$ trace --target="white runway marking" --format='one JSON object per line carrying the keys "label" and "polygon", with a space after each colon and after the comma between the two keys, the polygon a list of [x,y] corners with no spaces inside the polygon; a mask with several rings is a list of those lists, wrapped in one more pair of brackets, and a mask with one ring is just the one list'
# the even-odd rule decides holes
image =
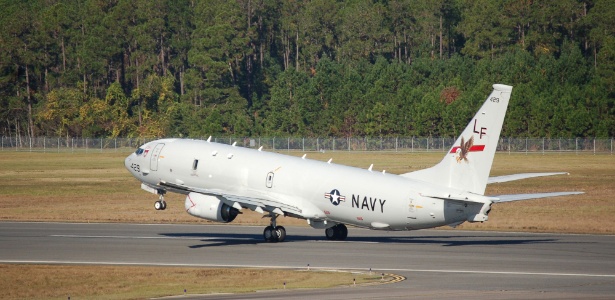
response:
{"label": "white runway marking", "polygon": [[308,240],[309,242],[326,243],[347,243],[366,244],[379,244],[380,242],[362,241],[347,241],[329,240]]}
{"label": "white runway marking", "polygon": [[[118,239],[162,239],[185,240],[217,240],[221,238],[213,237],[179,237],[157,236],[105,236],[83,235],[49,235],[49,237],[72,238],[85,238]],[[225,236],[224,240],[251,240],[247,238],[226,238]]]}
{"label": "white runway marking", "polygon": [[[148,266],[171,267],[196,267],[219,268],[254,268],[277,269],[294,269],[298,270],[307,269],[307,266],[286,266],[252,265],[231,265],[209,264],[158,263],[104,262],[80,261],[44,260],[0,260],[0,263],[11,264],[55,264],[78,265],[105,265],[128,266]],[[527,272],[513,271],[514,272],[502,271],[463,270],[413,269],[373,269],[372,272],[380,272],[384,271],[391,272],[406,272],[429,273],[452,273],[475,274],[508,275],[538,276],[567,277],[588,277],[615,278],[615,274],[592,274],[570,273]],[[350,268],[318,267],[312,266],[308,269],[321,271],[330,270],[357,271],[367,271],[367,269],[361,268]]]}

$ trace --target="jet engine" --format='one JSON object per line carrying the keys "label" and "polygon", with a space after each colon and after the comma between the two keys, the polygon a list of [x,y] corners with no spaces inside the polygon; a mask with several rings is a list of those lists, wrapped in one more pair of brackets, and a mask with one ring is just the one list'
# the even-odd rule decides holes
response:
{"label": "jet engine", "polygon": [[218,197],[214,196],[205,195],[197,193],[191,193],[186,198],[185,205],[186,210],[190,215],[212,221],[226,223],[232,222],[239,213],[238,209],[230,206],[222,202]]}

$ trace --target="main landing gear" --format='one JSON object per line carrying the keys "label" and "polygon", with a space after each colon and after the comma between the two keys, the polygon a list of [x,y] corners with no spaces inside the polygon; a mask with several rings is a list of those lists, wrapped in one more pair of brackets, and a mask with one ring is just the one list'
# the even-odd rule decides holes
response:
{"label": "main landing gear", "polygon": [[325,234],[328,240],[339,240],[337,241],[345,240],[348,234],[348,230],[346,226],[343,224],[337,224],[337,225],[330,227],[325,230]]}
{"label": "main landing gear", "polygon": [[286,231],[284,227],[282,226],[278,226],[276,225],[276,221],[277,215],[274,213],[270,213],[271,221],[271,225],[266,227],[263,232],[263,236],[266,242],[270,242],[272,243],[279,242],[283,242],[285,239],[286,235]]}
{"label": "main landing gear", "polygon": [[164,199],[164,193],[160,193],[162,194],[159,194],[159,200],[155,202],[154,208],[157,210],[165,210],[167,206],[167,205]]}

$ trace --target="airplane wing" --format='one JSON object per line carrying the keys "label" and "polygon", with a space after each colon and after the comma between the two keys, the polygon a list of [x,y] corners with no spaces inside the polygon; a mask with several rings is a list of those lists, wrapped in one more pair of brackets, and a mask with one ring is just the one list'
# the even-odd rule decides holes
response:
{"label": "airplane wing", "polygon": [[303,201],[289,197],[284,197],[284,199],[278,199],[270,194],[261,193],[253,191],[243,193],[238,191],[234,192],[225,191],[214,189],[206,189],[193,187],[161,181],[158,185],[177,192],[186,194],[193,192],[213,196],[219,196],[223,202],[232,207],[238,208],[248,208],[260,213],[269,212],[275,213],[281,215],[288,215],[301,218],[315,217],[316,215],[320,215],[320,211]]}
{"label": "airplane wing", "polygon": [[488,184],[495,183],[499,183],[513,181],[523,179],[538,177],[547,176],[558,175],[562,175],[564,174],[569,175],[569,173],[565,172],[549,172],[547,173],[524,173],[508,175],[501,176],[491,177],[488,178]]}
{"label": "airplane wing", "polygon": [[583,192],[554,192],[550,193],[541,193],[525,194],[521,194],[501,195],[492,197],[494,203],[498,203],[515,201],[524,200],[536,199],[549,197],[553,197],[571,195],[583,194]]}

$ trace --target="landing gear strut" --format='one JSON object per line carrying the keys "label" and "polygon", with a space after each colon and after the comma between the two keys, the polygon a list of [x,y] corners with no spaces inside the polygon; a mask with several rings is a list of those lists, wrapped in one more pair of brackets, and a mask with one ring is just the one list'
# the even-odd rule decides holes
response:
{"label": "landing gear strut", "polygon": [[154,206],[156,210],[165,210],[167,206],[165,201],[164,198],[164,193],[160,193],[159,196],[159,200],[155,202],[155,204]]}
{"label": "landing gear strut", "polygon": [[276,221],[277,215],[274,213],[270,213],[271,221],[271,225],[266,227],[263,232],[263,236],[266,242],[273,242],[271,243],[279,242],[283,242],[285,239],[286,235],[286,231],[284,227],[282,226],[278,226],[276,225]]}
{"label": "landing gear strut", "polygon": [[348,232],[347,227],[343,224],[337,224],[337,225],[330,227],[325,230],[325,234],[328,240],[345,240],[348,234]]}

